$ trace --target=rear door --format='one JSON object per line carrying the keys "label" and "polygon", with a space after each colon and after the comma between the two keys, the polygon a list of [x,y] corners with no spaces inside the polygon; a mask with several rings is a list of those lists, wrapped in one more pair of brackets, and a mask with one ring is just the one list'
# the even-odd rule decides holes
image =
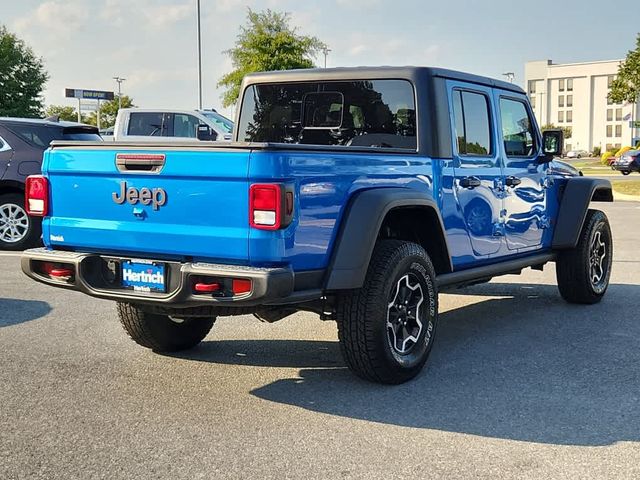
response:
{"label": "rear door", "polygon": [[479,86],[466,86],[462,84],[453,84],[451,103],[453,107],[453,123],[455,135],[454,144],[454,194],[469,237],[475,258],[485,257],[495,253],[500,249],[502,232],[500,222],[502,199],[500,187],[503,174],[492,116],[492,94],[490,89]]}
{"label": "rear door", "polygon": [[515,250],[539,246],[545,229],[549,228],[550,222],[547,214],[546,202],[545,165],[537,162],[540,140],[527,99],[506,93],[496,93],[496,102],[499,106],[499,117],[501,140],[501,147],[505,169],[504,223],[508,249]]}
{"label": "rear door", "polygon": [[46,154],[45,167],[51,186],[51,213],[43,222],[43,236],[45,244],[97,252],[116,252],[147,257],[167,256],[213,259],[244,263],[248,260],[248,173],[250,149],[200,148],[182,149],[178,146],[162,149],[129,148],[116,151],[106,147],[92,146],[55,147]]}

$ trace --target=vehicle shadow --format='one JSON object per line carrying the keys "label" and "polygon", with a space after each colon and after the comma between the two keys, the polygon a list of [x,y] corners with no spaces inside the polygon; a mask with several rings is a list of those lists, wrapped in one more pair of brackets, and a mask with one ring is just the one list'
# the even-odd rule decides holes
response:
{"label": "vehicle shadow", "polygon": [[0,298],[0,328],[15,325],[37,319],[46,315],[51,311],[51,307],[47,302],[31,300],[12,299],[6,298]]}
{"label": "vehicle shadow", "polygon": [[[399,386],[383,386],[359,380],[345,367],[336,342],[293,340],[243,340],[203,342],[200,347],[179,357],[205,362],[240,365],[301,368],[297,377],[279,380],[250,392],[261,399],[334,415],[394,425],[463,433],[505,439],[564,445],[608,445],[618,441],[640,441],[640,350],[637,345],[640,334],[636,299],[640,297],[640,285],[612,284],[603,302],[594,306],[570,305],[562,300],[555,286],[511,283],[490,283],[452,292],[477,297],[476,303],[442,312],[436,342],[427,369],[413,381]],[[449,307],[457,298],[441,298],[442,309]]]}
{"label": "vehicle shadow", "polygon": [[[427,369],[413,381],[399,386],[387,387],[358,380],[343,365],[337,344],[329,342],[277,341],[221,342],[208,345],[196,355],[203,361],[248,365],[298,367],[302,369],[297,377],[280,380],[252,391],[259,398],[328,414],[394,425],[463,433],[504,439],[564,445],[607,445],[619,441],[640,441],[640,351],[637,340],[640,336],[636,299],[640,297],[640,285],[613,285],[602,303],[592,306],[568,305],[561,299],[555,286],[508,283],[490,283],[455,292],[478,296],[478,302],[442,313],[437,340]],[[442,303],[445,308],[456,299],[444,297]]]}

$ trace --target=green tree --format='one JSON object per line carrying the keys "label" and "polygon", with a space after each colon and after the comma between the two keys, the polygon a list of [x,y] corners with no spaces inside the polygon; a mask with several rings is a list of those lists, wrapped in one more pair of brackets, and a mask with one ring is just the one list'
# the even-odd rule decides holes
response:
{"label": "green tree", "polygon": [[42,90],[48,78],[47,73],[44,68],[42,59],[36,57],[32,49],[28,46],[14,34],[9,32],[4,26],[0,25],[0,116],[27,117],[37,117],[42,115],[43,107]]}
{"label": "green tree", "polygon": [[[114,99],[115,100],[101,102],[100,107],[100,127],[101,129],[113,126],[115,122],[119,108],[119,100],[117,94]],[[133,100],[132,98],[126,95],[122,95],[122,108],[134,107]],[[93,125],[97,125],[97,112],[91,112],[86,119],[86,123]]]}
{"label": "green tree", "polygon": [[46,117],[54,116],[58,116],[60,120],[70,121],[75,122],[77,121],[77,110],[73,106],[55,105],[51,105],[46,108],[45,113]]}
{"label": "green tree", "polygon": [[612,83],[609,98],[616,103],[627,102],[634,103],[640,95],[640,32],[636,39],[636,49],[628,51],[625,61],[620,64],[617,77]]}
{"label": "green tree", "polygon": [[233,70],[222,77],[217,86],[225,87],[225,91],[222,96],[224,106],[229,107],[237,101],[242,80],[246,74],[253,72],[310,68],[314,68],[313,58],[326,46],[318,38],[298,34],[297,29],[290,26],[289,21],[291,16],[287,13],[278,13],[269,9],[261,12],[255,12],[249,8],[247,16],[247,24],[240,27],[240,32],[236,41],[235,47],[224,52],[232,59]]}
{"label": "green tree", "polygon": [[565,140],[570,139],[572,136],[572,128],[567,126],[561,127],[557,127],[553,124],[546,124],[540,127],[542,132],[553,129],[561,128],[563,132],[563,136]]}

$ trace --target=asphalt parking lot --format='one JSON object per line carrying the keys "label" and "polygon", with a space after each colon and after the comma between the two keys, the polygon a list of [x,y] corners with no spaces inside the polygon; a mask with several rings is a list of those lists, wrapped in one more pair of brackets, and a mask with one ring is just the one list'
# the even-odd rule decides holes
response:
{"label": "asphalt parking lot", "polygon": [[522,478],[640,478],[640,248],[640,203],[622,202],[605,206],[613,225],[616,257],[610,289],[602,304],[588,307],[565,304],[557,292],[552,264],[543,271],[499,278],[488,284],[441,296],[441,324],[428,369],[414,381],[395,388],[360,382],[347,371],[339,354],[335,324],[301,313],[271,326],[249,317],[220,319],[203,344],[187,354],[161,357],[133,344],[119,326],[112,303],[34,283],[20,273],[18,257],[0,253],[0,452],[0,479],[44,478],[166,478],[179,479],[248,478]]}

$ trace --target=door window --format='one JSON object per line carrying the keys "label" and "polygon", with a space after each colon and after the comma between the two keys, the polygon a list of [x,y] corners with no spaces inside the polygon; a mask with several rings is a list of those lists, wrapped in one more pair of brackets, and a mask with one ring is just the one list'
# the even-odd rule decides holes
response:
{"label": "door window", "polygon": [[159,137],[168,135],[168,123],[169,116],[164,114],[161,112],[132,112],[130,115],[127,135],[150,136],[155,136]]}
{"label": "door window", "polygon": [[530,157],[534,155],[535,151],[535,137],[532,122],[525,105],[522,101],[514,100],[501,97],[500,102],[502,133],[505,151],[507,157]]}
{"label": "door window", "polygon": [[[489,157],[492,153],[490,118],[488,100],[485,95],[478,93],[458,90],[454,90],[453,95],[453,99],[454,119],[457,143],[458,155],[474,157]],[[477,161],[483,165],[487,162],[480,159]]]}
{"label": "door window", "polygon": [[197,127],[200,122],[195,116],[186,114],[182,114],[176,113],[174,116],[174,131],[173,136],[177,137],[192,138],[196,138]]}

